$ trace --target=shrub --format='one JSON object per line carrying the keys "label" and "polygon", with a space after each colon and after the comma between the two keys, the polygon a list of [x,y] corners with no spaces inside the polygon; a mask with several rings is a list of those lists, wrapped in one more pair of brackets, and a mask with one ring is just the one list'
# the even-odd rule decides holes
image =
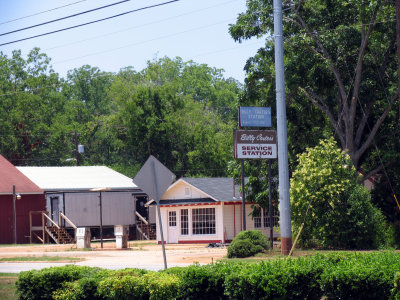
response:
{"label": "shrub", "polygon": [[126,273],[121,276],[117,274],[110,276],[99,282],[99,285],[97,290],[98,296],[107,299],[161,299],[175,299],[179,296],[181,283],[178,276],[173,274],[153,272],[146,272],[145,274],[135,273]]}
{"label": "shrub", "polygon": [[243,231],[238,234],[233,240],[228,248],[228,257],[231,258],[236,257],[240,258],[252,256],[265,250],[268,249],[268,243],[266,238],[261,231],[255,230],[251,230],[247,231]]}
{"label": "shrub", "polygon": [[400,273],[397,273],[395,278],[394,287],[392,290],[392,298],[396,300],[400,300]]}
{"label": "shrub", "polygon": [[323,248],[350,249],[376,249],[384,244],[384,219],[380,210],[372,205],[370,193],[366,188],[357,183],[358,175],[352,164],[350,157],[338,148],[334,138],[322,141],[316,147],[310,148],[298,157],[298,165],[293,173],[290,192],[293,231],[298,231],[305,218],[305,224],[299,240],[299,244],[306,247],[316,245]]}
{"label": "shrub", "polygon": [[320,282],[321,288],[327,298],[331,299],[389,299],[394,283],[395,274],[400,271],[400,255],[393,252],[383,252],[379,253],[371,253],[363,254],[357,253],[349,255],[337,263],[325,268],[321,275]]}
{"label": "shrub", "polygon": [[20,299],[51,299],[53,292],[62,287],[65,282],[72,282],[84,277],[90,277],[95,273],[99,272],[101,269],[68,265],[61,267],[53,267],[40,270],[33,270],[20,273],[18,280],[16,282],[17,292]]}
{"label": "shrub", "polygon": [[319,277],[323,270],[323,259],[298,258],[300,259],[281,259],[253,264],[244,265],[238,272],[232,272],[226,277],[225,284],[225,294],[231,299],[320,299],[322,295],[318,282]]}

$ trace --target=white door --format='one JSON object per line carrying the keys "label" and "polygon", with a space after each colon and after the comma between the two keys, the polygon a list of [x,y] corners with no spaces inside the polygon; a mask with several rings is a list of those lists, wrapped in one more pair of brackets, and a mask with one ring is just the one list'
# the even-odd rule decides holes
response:
{"label": "white door", "polygon": [[178,243],[178,237],[177,218],[177,211],[175,210],[172,210],[168,211],[168,243]]}

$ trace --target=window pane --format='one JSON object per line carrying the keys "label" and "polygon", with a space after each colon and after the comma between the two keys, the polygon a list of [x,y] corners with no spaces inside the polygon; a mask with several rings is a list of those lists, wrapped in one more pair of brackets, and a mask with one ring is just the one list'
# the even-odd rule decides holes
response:
{"label": "window pane", "polygon": [[188,209],[181,209],[181,235],[188,235],[188,229],[189,231],[188,222]]}
{"label": "window pane", "polygon": [[176,226],[176,211],[169,211],[169,226],[172,227]]}
{"label": "window pane", "polygon": [[215,219],[215,208],[196,208],[192,210],[192,228],[193,234],[215,234],[216,232]]}

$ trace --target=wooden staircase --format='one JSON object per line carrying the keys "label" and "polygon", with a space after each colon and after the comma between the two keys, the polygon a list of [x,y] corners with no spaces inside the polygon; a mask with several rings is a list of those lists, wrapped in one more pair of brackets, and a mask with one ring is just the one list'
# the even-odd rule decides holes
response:
{"label": "wooden staircase", "polygon": [[58,244],[67,244],[74,243],[74,238],[69,234],[65,228],[61,227],[57,228],[56,226],[46,226],[45,229],[48,235]]}
{"label": "wooden staircase", "polygon": [[156,226],[157,225],[148,223],[148,221],[142,216],[137,212],[136,213],[136,217],[137,215],[136,221],[136,225],[137,239],[140,240],[155,240],[156,238]]}
{"label": "wooden staircase", "polygon": [[[34,237],[41,241],[43,244],[47,242],[48,243],[50,237],[56,244],[66,244],[75,243],[76,232],[77,228],[72,222],[72,221],[65,216],[60,210],[59,215],[59,219],[58,224],[53,220],[49,216],[49,212],[45,211],[29,211],[30,233],[30,243],[32,243]],[[40,214],[41,216],[41,226],[33,226],[33,215]],[[75,234],[72,236],[68,233],[67,229],[62,225],[66,223],[70,224],[70,230],[73,229]],[[33,231],[41,231],[42,235],[37,234]]]}
{"label": "wooden staircase", "polygon": [[146,224],[141,220],[137,220],[136,226],[137,232],[137,239],[142,240],[155,240],[156,238],[156,228],[155,224]]}

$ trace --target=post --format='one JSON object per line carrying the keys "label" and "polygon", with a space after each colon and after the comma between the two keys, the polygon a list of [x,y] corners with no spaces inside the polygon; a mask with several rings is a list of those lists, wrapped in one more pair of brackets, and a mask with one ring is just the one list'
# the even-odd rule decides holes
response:
{"label": "post", "polygon": [[79,166],[79,158],[78,143],[78,134],[76,130],[74,131],[75,143],[75,151],[76,161],[76,165]]}
{"label": "post", "polygon": [[156,173],[154,161],[151,161],[152,165],[154,182],[156,195],[156,199],[155,199],[157,206],[157,210],[159,222],[159,227],[161,236],[161,240],[163,253],[164,265],[165,269],[167,269],[167,264],[165,248],[163,230],[162,221],[160,207],[160,199],[158,194],[158,190]]}
{"label": "post", "polygon": [[242,209],[243,217],[242,215],[243,221],[243,230],[246,230],[246,217],[245,200],[245,185],[244,168],[244,161],[242,158],[241,163],[241,174],[242,192]]}
{"label": "post", "polygon": [[268,162],[268,171],[269,189],[269,211],[270,229],[270,246],[272,250],[273,248],[273,219],[272,195],[272,184],[271,179],[272,181],[271,174],[271,159],[269,159]]}
{"label": "post", "polygon": [[14,244],[17,244],[17,229],[16,212],[16,188],[14,184],[13,187],[13,220],[14,226],[13,230],[14,236]]}
{"label": "post", "polygon": [[282,0],[273,0],[274,22],[275,50],[276,87],[277,124],[277,129],[279,176],[279,193],[280,207],[281,241],[281,253],[284,255],[288,255],[292,245],[291,228],[290,203],[289,188],[288,159],[287,134],[286,114],[285,91],[284,66],[283,40],[282,9]]}
{"label": "post", "polygon": [[100,236],[101,244],[101,248],[103,248],[103,234],[102,217],[102,193],[100,190],[99,194],[100,193],[99,197],[100,207]]}

